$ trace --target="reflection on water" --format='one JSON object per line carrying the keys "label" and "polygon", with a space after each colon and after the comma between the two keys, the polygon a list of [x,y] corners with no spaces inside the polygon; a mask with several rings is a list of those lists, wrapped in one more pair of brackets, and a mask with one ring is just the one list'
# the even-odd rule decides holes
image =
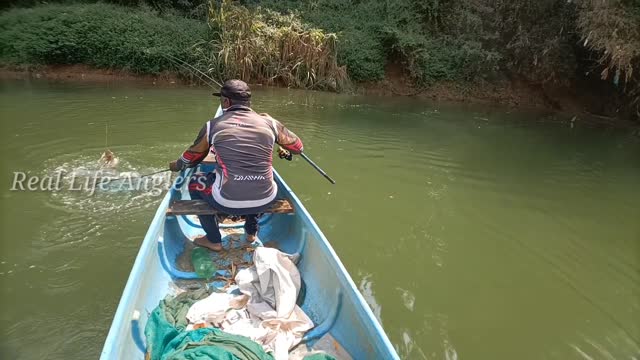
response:
{"label": "reflection on water", "polygon": [[[640,139],[621,131],[570,127],[567,119],[500,109],[442,105],[399,98],[374,98],[272,89],[255,90],[255,107],[283,121],[305,141],[305,152],[339,182],[332,187],[301,159],[273,162],[319,223],[403,359],[640,359]],[[160,89],[131,87],[0,82],[0,101],[3,161],[0,272],[0,297],[4,303],[0,324],[6,334],[0,342],[0,358],[84,359],[97,358],[136,253],[161,197],[148,190],[104,191],[15,192],[10,190],[13,170],[42,175],[63,171],[91,177],[104,147],[104,125],[109,123],[109,146],[120,158],[118,173],[146,174],[161,170],[185,148],[216,109],[205,89]]]}

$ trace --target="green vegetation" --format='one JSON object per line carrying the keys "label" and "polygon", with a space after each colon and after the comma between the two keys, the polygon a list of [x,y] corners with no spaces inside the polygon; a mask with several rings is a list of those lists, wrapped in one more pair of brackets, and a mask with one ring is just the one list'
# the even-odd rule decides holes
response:
{"label": "green vegetation", "polygon": [[536,87],[555,86],[574,86],[577,80],[591,79],[590,84],[610,93],[622,95],[623,103],[611,107],[625,106],[640,117],[640,0],[538,0],[334,0],[255,0],[246,2],[253,6],[264,6],[284,13],[291,11],[300,14],[303,20],[321,28],[338,34],[339,63],[346,65],[350,76],[359,82],[383,79],[386,64],[398,63],[418,86],[426,86],[439,81],[472,82],[502,79],[518,80]]}
{"label": "green vegetation", "polygon": [[381,80],[385,74],[385,66],[392,61],[401,61],[414,80],[420,84],[427,84],[440,80],[467,80],[491,71],[500,57],[492,51],[483,49],[481,43],[475,37],[455,36],[453,29],[445,31],[445,15],[441,14],[449,6],[441,5],[439,1],[423,1],[413,0],[381,1],[370,0],[356,1],[326,0],[324,1],[267,0],[255,2],[263,6],[283,12],[294,9],[306,20],[313,24],[329,31],[337,32],[340,40],[338,49],[340,62],[346,65],[350,76],[356,81],[370,81]]}
{"label": "green vegetation", "polygon": [[[635,0],[242,0],[111,0],[128,8],[102,4],[39,5],[31,9],[12,9],[0,14],[0,61],[4,63],[33,64],[59,64],[84,63],[99,67],[119,68],[144,73],[154,73],[173,68],[167,57],[183,59],[214,78],[241,77],[252,82],[300,87],[339,90],[348,86],[349,81],[366,82],[383,80],[390,67],[401,70],[418,88],[444,81],[466,84],[482,82],[516,81],[541,89],[552,86],[567,86],[582,90],[585,86],[610,95],[610,109],[624,108],[633,115],[640,113],[640,0]],[[13,0],[19,4],[31,5],[33,0]]]}
{"label": "green vegetation", "polygon": [[106,4],[77,4],[75,5],[45,5],[27,9],[13,9],[3,13],[0,17],[0,60],[7,64],[86,64],[101,68],[123,69],[138,73],[157,73],[176,68],[165,56],[169,55],[188,60],[192,59],[191,45],[195,42],[206,38],[209,30],[204,22],[171,15],[158,16],[155,11],[140,9],[132,9]]}

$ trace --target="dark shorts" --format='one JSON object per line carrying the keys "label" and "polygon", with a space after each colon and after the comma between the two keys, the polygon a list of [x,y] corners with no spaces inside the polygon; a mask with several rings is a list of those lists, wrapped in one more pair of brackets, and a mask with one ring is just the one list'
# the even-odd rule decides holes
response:
{"label": "dark shorts", "polygon": [[209,173],[195,173],[191,178],[189,184],[189,192],[193,200],[194,199],[200,199],[204,200],[217,210],[222,213],[230,215],[241,216],[262,213],[271,206],[273,202],[271,202],[259,207],[247,208],[232,208],[226,207],[216,202],[212,193],[216,175],[213,171]]}
{"label": "dark shorts", "polygon": [[[189,185],[189,192],[192,199],[197,199],[204,200],[217,210],[225,214],[245,217],[244,231],[248,235],[256,235],[259,229],[258,220],[260,215],[270,204],[258,208],[240,209],[233,209],[222,206],[214,200],[212,194],[213,184],[215,180],[215,173],[197,173],[192,176]],[[208,240],[214,244],[221,243],[221,235],[219,230],[217,217],[213,215],[198,215],[201,225],[205,232]]]}

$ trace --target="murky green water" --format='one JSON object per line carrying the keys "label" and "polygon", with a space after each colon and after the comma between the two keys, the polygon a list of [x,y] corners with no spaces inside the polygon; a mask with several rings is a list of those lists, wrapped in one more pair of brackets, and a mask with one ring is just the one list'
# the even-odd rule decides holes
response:
{"label": "murky green water", "polygon": [[[308,153],[339,182],[333,187],[299,159],[291,163],[277,161],[276,165],[316,219],[379,318],[403,359],[636,359],[640,357],[640,140],[624,132],[589,129],[550,123],[533,114],[509,113],[504,110],[430,104],[408,99],[371,98],[282,90],[256,90],[254,107],[278,117],[304,139]],[[104,146],[106,121],[110,127],[109,145],[121,157],[121,169],[149,172],[161,169],[180,153],[215,109],[206,89],[160,89],[127,86],[61,85],[4,81],[0,83],[2,240],[0,247],[1,357],[8,359],[86,359],[98,356],[135,256],[160,198],[144,192],[100,193],[90,197],[81,192],[9,192],[14,170],[40,175],[57,170],[94,166]]]}

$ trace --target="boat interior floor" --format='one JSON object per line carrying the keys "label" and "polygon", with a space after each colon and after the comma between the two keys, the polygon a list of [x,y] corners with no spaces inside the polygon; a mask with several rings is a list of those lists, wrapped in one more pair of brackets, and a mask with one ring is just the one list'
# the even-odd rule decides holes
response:
{"label": "boat interior floor", "polygon": [[[253,256],[254,246],[246,241],[244,230],[240,227],[226,227],[221,229],[223,250],[217,252],[213,251],[209,251],[212,261],[218,270],[215,275],[210,284],[219,291],[226,291],[233,285],[235,276],[239,270],[253,266]],[[194,272],[191,255],[196,246],[192,238],[184,240],[184,247],[181,253],[176,259],[176,268],[181,271],[188,272]],[[237,225],[243,225],[239,218],[235,222],[224,220],[223,223],[229,226]],[[204,284],[205,279],[198,281]],[[273,246],[273,242],[266,244]],[[193,221],[198,222],[196,217]]]}
{"label": "boat interior floor", "polygon": [[[213,280],[197,279],[174,279],[171,285],[170,295],[176,295],[182,292],[212,287],[218,291],[233,291],[234,279],[235,275],[239,270],[253,265],[252,257],[254,249],[252,245],[246,242],[242,226],[244,222],[239,218],[220,218],[220,223],[225,227],[221,227],[223,250],[219,252],[210,251],[211,258],[219,270]],[[351,360],[352,358],[339,342],[327,332],[322,337],[314,342],[312,347],[303,342],[296,346],[289,354],[289,360],[301,360],[315,351],[324,352],[340,360]],[[195,271],[191,262],[191,253],[196,246],[191,239],[186,239],[182,253],[176,258],[176,266],[180,271],[191,272]],[[264,244],[264,246],[276,248],[277,243],[273,241]],[[197,216],[193,216],[191,221],[198,223]]]}

